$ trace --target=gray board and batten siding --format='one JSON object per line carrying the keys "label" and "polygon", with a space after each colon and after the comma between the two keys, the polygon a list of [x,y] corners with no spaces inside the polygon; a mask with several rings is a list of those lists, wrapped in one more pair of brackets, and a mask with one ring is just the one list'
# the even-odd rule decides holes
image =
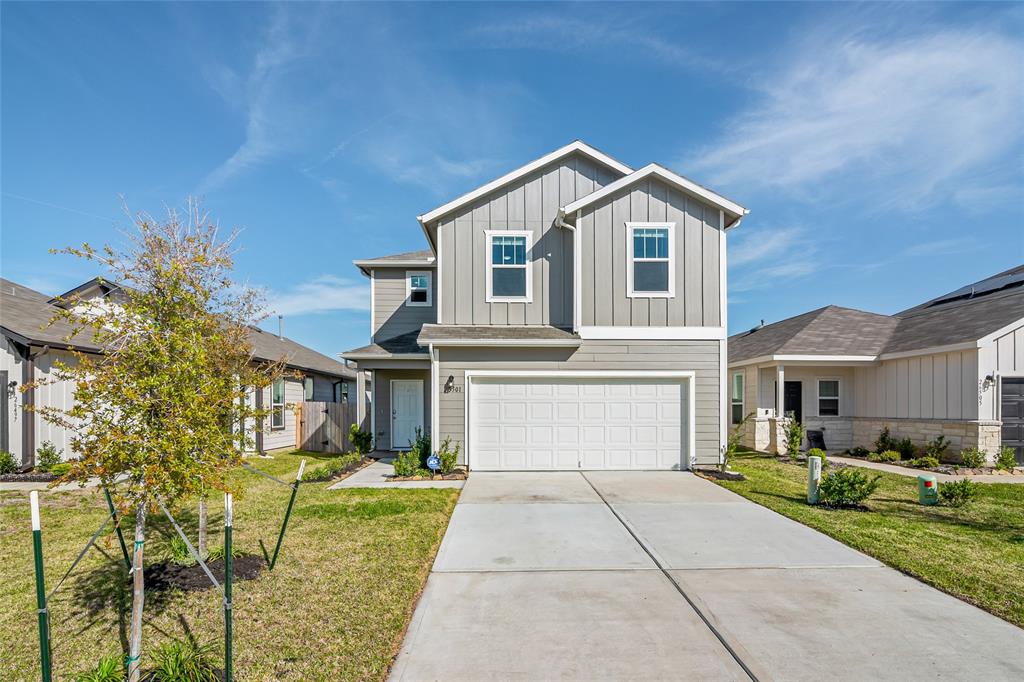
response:
{"label": "gray board and batten siding", "polygon": [[[432,265],[426,266],[378,267],[372,268],[373,286],[373,340],[386,340],[421,329],[422,325],[436,322],[437,287],[436,274]],[[407,306],[407,276],[408,272],[429,272],[431,276],[431,306]]]}

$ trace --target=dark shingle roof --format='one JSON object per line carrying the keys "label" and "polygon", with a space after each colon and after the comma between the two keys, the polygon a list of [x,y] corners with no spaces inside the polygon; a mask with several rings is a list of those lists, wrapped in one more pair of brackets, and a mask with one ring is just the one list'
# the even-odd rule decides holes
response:
{"label": "dark shingle roof", "polygon": [[737,362],[768,355],[877,355],[882,349],[898,322],[894,317],[831,305],[753,330],[729,337],[729,362]]}
{"label": "dark shingle roof", "polygon": [[579,337],[568,330],[549,326],[471,326],[424,324],[418,338],[421,345],[446,341],[492,341],[499,342],[506,341],[512,343],[528,341],[579,341]]}
{"label": "dark shingle roof", "polygon": [[379,356],[383,359],[393,355],[422,354],[426,357],[427,353],[426,349],[420,347],[417,343],[418,330],[399,335],[395,337],[380,341],[342,353],[343,357],[366,355]]}
{"label": "dark shingle roof", "polygon": [[[67,346],[65,339],[73,330],[68,323],[62,320],[49,324],[58,309],[50,303],[51,297],[5,279],[0,279],[0,326],[6,331],[38,345]],[[287,338],[280,339],[276,335],[253,328],[250,337],[256,359],[271,361],[283,360],[289,367],[316,372],[337,377],[354,378],[355,372],[340,362]],[[91,352],[100,352],[99,346],[91,342],[88,331],[83,331],[71,339],[71,345],[80,350]]]}

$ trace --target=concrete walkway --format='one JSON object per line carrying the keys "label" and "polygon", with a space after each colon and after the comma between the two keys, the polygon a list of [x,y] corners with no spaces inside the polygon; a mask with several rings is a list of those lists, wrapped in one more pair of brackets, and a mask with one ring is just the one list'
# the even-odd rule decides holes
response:
{"label": "concrete walkway", "polygon": [[336,483],[328,487],[329,490],[352,488],[461,488],[466,484],[464,480],[416,481],[389,482],[387,478],[393,474],[393,467],[390,460],[378,460]]}
{"label": "concrete walkway", "polygon": [[463,491],[391,675],[392,680],[616,680],[793,680],[1024,679],[1024,631],[963,602],[921,584],[836,541],[690,474],[675,472],[592,472],[580,473],[473,473]]}
{"label": "concrete walkway", "polygon": [[1014,474],[998,475],[994,474],[966,475],[945,474],[913,469],[891,464],[867,461],[866,459],[829,455],[828,460],[853,466],[881,471],[914,478],[923,473],[934,474],[938,483],[960,480],[965,478],[978,483],[993,483],[1024,484],[1024,474]]}

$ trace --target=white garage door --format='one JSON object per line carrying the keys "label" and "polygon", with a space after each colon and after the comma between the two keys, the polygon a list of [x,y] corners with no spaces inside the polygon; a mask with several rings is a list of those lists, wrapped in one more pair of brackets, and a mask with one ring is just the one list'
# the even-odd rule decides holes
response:
{"label": "white garage door", "polygon": [[672,469],[687,468],[686,442],[688,388],[685,379],[580,379],[492,378],[474,377],[470,389],[470,467],[479,470]]}

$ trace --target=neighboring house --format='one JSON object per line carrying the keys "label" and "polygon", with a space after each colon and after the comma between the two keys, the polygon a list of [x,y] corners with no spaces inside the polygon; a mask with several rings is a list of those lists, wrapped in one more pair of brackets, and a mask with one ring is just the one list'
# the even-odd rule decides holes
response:
{"label": "neighboring house", "polygon": [[[57,311],[58,300],[5,279],[0,279],[0,409],[0,448],[11,452],[25,465],[33,463],[37,446],[44,441],[50,441],[63,451],[66,458],[74,457],[70,443],[72,434],[43,420],[38,414],[25,414],[24,405],[52,405],[67,409],[73,405],[74,387],[63,380],[24,392],[17,389],[30,381],[53,378],[56,361],[75,362],[66,340],[73,330],[62,320],[49,324]],[[255,359],[267,361],[285,361],[290,371],[288,376],[252,396],[253,403],[273,410],[262,433],[254,431],[257,452],[296,444],[296,422],[294,412],[287,406],[307,400],[343,402],[354,394],[355,372],[341,363],[284,337],[253,328],[251,338]],[[94,301],[98,298],[116,305],[119,294],[118,286],[95,278],[60,296],[67,301],[73,296],[83,301]],[[73,338],[70,345],[81,352],[97,354],[102,352],[84,332]]]}
{"label": "neighboring house", "polygon": [[745,428],[745,444],[760,450],[777,451],[786,447],[777,414],[780,403],[784,414],[791,412],[810,429],[822,429],[828,450],[841,450],[856,446],[871,448],[881,429],[888,427],[894,437],[910,437],[918,446],[941,435],[951,440],[951,452],[974,446],[993,456],[1003,445],[1014,448],[1018,462],[1024,463],[1024,264],[890,316],[830,306],[732,336],[729,340],[732,422],[737,422],[746,414],[756,414]]}
{"label": "neighboring house", "polygon": [[444,439],[460,446],[460,461],[477,470],[580,469],[682,469],[720,462],[726,427],[726,232],[739,224],[747,209],[655,163],[636,170],[577,140],[419,217],[428,250],[354,262],[372,283],[371,344],[342,354],[359,363],[359,383],[369,382],[371,411],[360,401],[361,415],[374,433],[378,449],[407,449],[418,428],[432,435],[435,450]]}

